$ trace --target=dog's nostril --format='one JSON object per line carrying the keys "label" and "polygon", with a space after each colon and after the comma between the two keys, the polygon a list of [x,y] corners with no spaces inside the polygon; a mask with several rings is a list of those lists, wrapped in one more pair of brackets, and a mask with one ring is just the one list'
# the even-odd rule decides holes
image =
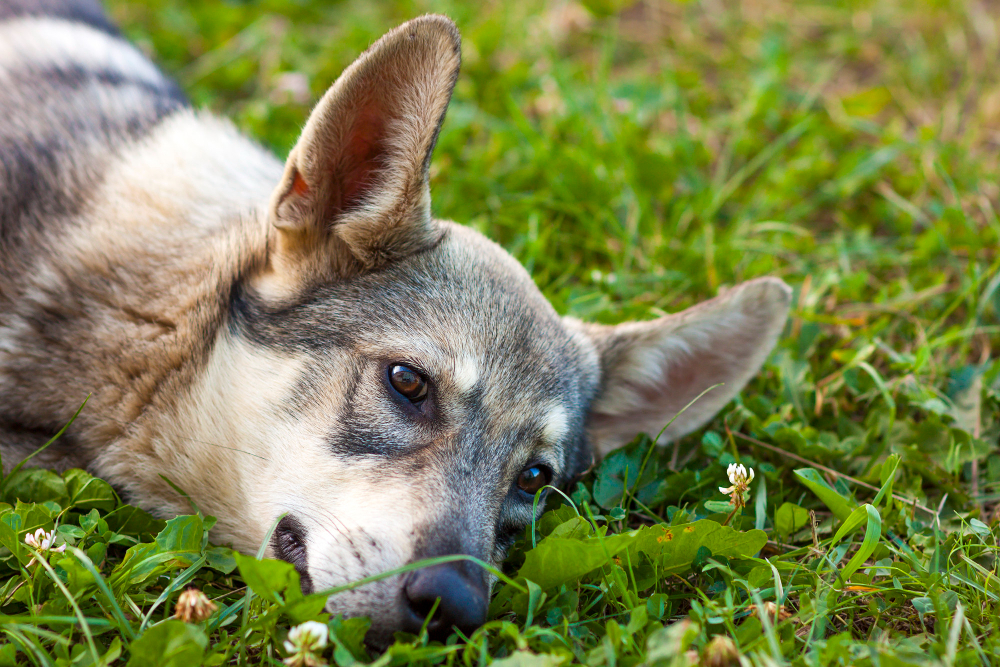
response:
{"label": "dog's nostril", "polygon": [[441,615],[437,607],[438,598],[434,600],[418,599],[409,601],[410,608],[416,615],[425,620],[432,612],[437,618]]}
{"label": "dog's nostril", "polygon": [[410,609],[420,621],[420,628],[426,622],[428,628],[432,633],[443,630],[448,630],[450,626],[439,608],[439,599],[435,598],[433,601],[427,600],[418,600],[410,602]]}
{"label": "dog's nostril", "polygon": [[404,592],[409,611],[406,630],[417,633],[433,610],[433,615],[427,623],[428,630],[434,635],[440,636],[448,633],[453,626],[463,630],[471,630],[485,623],[488,603],[486,588],[482,577],[468,574],[454,564],[445,564],[416,571],[410,576],[404,588]]}

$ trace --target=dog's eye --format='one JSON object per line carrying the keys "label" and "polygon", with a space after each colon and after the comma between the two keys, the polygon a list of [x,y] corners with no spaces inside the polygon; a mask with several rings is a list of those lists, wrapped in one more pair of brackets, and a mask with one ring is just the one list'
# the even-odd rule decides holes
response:
{"label": "dog's eye", "polygon": [[418,403],[426,397],[428,389],[426,380],[416,371],[409,367],[402,365],[395,365],[390,368],[389,374],[391,383],[394,389],[407,399],[414,403]]}
{"label": "dog's eye", "polygon": [[539,490],[551,482],[551,472],[543,466],[537,465],[533,465],[523,470],[520,474],[517,481],[518,487],[523,491],[531,495],[535,495]]}

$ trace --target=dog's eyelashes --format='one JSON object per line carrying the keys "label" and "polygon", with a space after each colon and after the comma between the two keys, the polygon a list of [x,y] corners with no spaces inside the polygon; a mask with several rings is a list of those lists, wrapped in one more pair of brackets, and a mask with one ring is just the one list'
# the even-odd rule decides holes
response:
{"label": "dog's eyelashes", "polygon": [[517,482],[518,487],[526,493],[533,496],[546,485],[550,484],[552,477],[552,473],[547,467],[540,465],[533,465],[524,469],[518,477]]}
{"label": "dog's eyelashes", "polygon": [[391,365],[389,372],[389,380],[393,388],[409,401],[416,404],[426,398],[428,391],[428,384],[425,378],[417,371],[410,367],[401,364]]}

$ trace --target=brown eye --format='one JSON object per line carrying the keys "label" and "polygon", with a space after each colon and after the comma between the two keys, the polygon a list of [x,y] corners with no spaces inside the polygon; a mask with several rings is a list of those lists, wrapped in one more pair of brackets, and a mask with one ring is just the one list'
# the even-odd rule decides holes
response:
{"label": "brown eye", "polygon": [[551,474],[547,468],[536,465],[524,469],[520,474],[517,481],[518,487],[523,491],[531,495],[535,494],[542,488],[550,483],[551,479]]}
{"label": "brown eye", "polygon": [[427,382],[418,372],[411,368],[403,365],[393,365],[389,371],[389,378],[393,388],[410,401],[414,403],[418,403],[426,397],[427,391]]}

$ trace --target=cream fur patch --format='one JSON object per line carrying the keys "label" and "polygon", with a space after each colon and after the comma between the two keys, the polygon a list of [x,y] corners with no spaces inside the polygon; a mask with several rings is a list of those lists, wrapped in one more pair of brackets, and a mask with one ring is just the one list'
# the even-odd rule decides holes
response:
{"label": "cream fur patch", "polygon": [[545,410],[542,417],[542,436],[546,443],[553,445],[557,444],[565,437],[569,430],[569,416],[566,410],[562,405],[554,404]]}
{"label": "cream fur patch", "polygon": [[480,373],[477,361],[472,355],[460,355],[455,358],[452,373],[452,381],[457,391],[464,394],[471,392],[479,379]]}

